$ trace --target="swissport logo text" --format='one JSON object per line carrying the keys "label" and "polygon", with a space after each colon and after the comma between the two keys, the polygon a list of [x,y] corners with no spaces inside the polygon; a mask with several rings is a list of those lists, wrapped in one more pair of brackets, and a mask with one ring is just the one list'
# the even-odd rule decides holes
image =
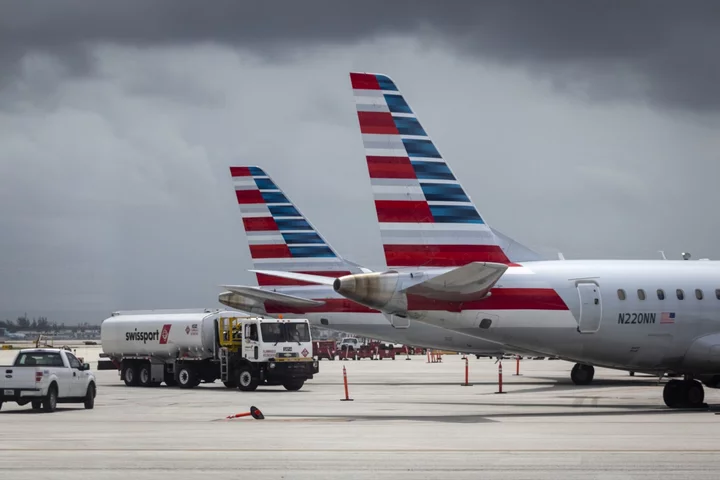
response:
{"label": "swissport logo text", "polygon": [[126,332],[126,341],[137,341],[145,344],[149,341],[159,340],[159,344],[166,344],[168,340],[171,324],[167,324],[163,326],[162,331],[157,330],[153,331],[138,331],[136,327],[133,332]]}

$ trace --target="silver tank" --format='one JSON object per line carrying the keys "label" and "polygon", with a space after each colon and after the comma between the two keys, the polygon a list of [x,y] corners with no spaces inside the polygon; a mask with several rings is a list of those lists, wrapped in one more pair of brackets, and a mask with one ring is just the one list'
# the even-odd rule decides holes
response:
{"label": "silver tank", "polygon": [[216,347],[216,322],[219,317],[245,317],[242,313],[232,311],[158,312],[151,312],[145,313],[117,313],[103,321],[101,327],[101,340],[103,352],[111,357],[134,356],[151,356],[169,358],[188,356],[194,358],[208,358],[214,355]]}

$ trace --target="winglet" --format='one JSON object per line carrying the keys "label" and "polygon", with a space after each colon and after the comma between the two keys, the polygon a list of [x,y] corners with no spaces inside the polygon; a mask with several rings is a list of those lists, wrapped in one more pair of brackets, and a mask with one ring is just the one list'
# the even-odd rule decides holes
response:
{"label": "winglet", "polygon": [[416,295],[428,298],[452,302],[463,302],[479,300],[483,299],[502,276],[508,268],[506,264],[486,262],[474,262],[452,270],[410,287],[404,291],[409,295]]}

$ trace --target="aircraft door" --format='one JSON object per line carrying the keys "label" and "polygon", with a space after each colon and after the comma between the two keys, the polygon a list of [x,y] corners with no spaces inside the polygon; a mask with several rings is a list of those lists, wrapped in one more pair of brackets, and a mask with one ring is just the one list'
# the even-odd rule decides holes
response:
{"label": "aircraft door", "polygon": [[578,283],[577,287],[580,303],[580,307],[578,329],[579,333],[594,333],[598,331],[600,327],[602,315],[602,304],[600,290],[599,286],[594,283]]}

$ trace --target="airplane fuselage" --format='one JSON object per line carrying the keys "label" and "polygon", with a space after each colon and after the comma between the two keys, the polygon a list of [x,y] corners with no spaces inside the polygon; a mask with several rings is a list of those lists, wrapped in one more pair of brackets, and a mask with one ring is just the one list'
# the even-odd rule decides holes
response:
{"label": "airplane fuselage", "polygon": [[509,349],[526,349],[592,365],[656,373],[669,371],[699,374],[720,372],[720,263],[709,261],[553,261],[527,262],[508,269],[485,299],[458,305],[442,302],[420,304],[408,298],[408,316],[415,321],[430,324],[505,345]]}

